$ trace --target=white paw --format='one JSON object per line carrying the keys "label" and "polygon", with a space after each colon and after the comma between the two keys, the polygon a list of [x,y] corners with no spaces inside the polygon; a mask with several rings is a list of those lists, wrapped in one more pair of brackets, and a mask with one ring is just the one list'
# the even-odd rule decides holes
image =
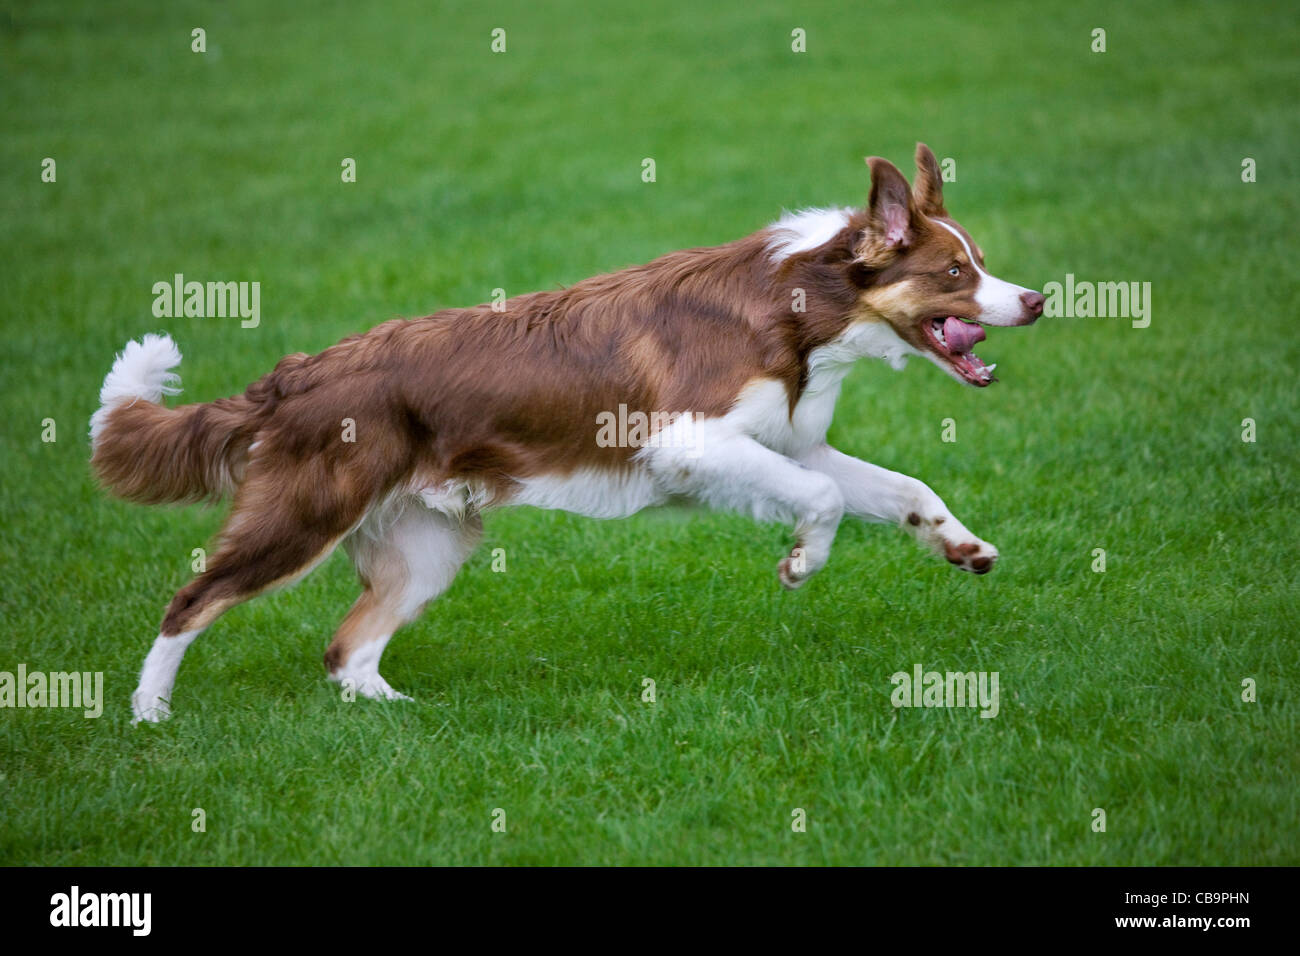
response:
{"label": "white paw", "polygon": [[913,512],[908,515],[904,526],[923,543],[941,557],[963,570],[977,574],[989,573],[999,556],[996,547],[976,537],[949,513],[923,517],[919,512]]}
{"label": "white paw", "polygon": [[145,701],[149,700],[151,695],[137,691],[132,697],[132,706],[134,717],[131,722],[133,726],[142,722],[157,723],[170,718],[170,710],[168,701],[160,697],[152,696],[152,704],[146,705]]}
{"label": "white paw", "polygon": [[361,686],[359,690],[363,695],[372,699],[378,699],[408,701],[413,701],[413,697],[400,693],[393,688],[381,677],[377,676]]}
{"label": "white paw", "polygon": [[810,565],[806,550],[801,546],[795,546],[789,555],[782,559],[778,564],[778,578],[782,586],[788,590],[795,590],[802,586],[815,572],[817,568]]}
{"label": "white paw", "polygon": [[392,688],[383,677],[376,673],[363,676],[350,676],[345,673],[335,674],[330,678],[341,685],[344,690],[351,689],[361,696],[371,699],[382,700],[390,700],[413,701],[411,697],[401,693]]}

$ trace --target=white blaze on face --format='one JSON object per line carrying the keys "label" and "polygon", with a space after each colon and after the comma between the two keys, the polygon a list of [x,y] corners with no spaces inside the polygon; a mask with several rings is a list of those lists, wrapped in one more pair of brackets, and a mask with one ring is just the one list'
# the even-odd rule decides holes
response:
{"label": "white blaze on face", "polygon": [[1020,296],[1024,293],[1033,291],[990,275],[980,267],[970,246],[958,230],[949,224],[938,220],[932,220],[954,235],[961,243],[980,279],[974,298],[981,310],[979,315],[970,317],[984,324],[995,326],[1011,326],[1027,324],[1034,318],[1027,315]]}

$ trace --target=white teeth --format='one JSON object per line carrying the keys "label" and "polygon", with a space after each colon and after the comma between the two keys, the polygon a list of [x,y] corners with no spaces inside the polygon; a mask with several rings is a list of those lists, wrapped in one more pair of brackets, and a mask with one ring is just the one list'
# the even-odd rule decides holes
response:
{"label": "white teeth", "polygon": [[985,371],[990,374],[997,368],[997,362],[992,364],[985,367]]}

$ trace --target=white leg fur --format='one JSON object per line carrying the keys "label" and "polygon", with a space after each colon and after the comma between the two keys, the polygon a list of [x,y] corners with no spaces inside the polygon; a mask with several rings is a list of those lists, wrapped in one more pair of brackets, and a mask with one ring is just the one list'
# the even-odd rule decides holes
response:
{"label": "white leg fur", "polygon": [[989,570],[998,557],[998,549],[972,534],[951,512],[939,496],[921,481],[854,458],[823,444],[802,458],[804,463],[834,480],[842,491],[847,512],[864,520],[897,524],[910,532],[924,545],[964,570],[981,573]]}
{"label": "white leg fur", "polygon": [[137,689],[132,695],[133,725],[141,721],[158,722],[170,716],[170,700],[178,669],[187,648],[202,631],[196,630],[169,637],[159,635],[145,660]]}
{"label": "white leg fur", "polygon": [[794,589],[825,565],[844,509],[844,498],[837,483],[746,436],[728,432],[725,423],[719,420],[699,426],[697,440],[688,445],[655,448],[642,458],[657,482],[668,494],[685,495],[712,507],[751,514],[756,520],[793,522],[797,539],[796,548],[777,566],[781,584]]}
{"label": "white leg fur", "polygon": [[364,634],[343,663],[329,674],[331,679],[342,684],[346,682],[363,696],[378,699],[411,700],[393,689],[379,673],[379,661],[396,627],[415,618],[427,603],[446,590],[479,541],[481,525],[475,516],[467,520],[425,507],[419,498],[410,495],[372,513],[345,544],[358,570],[384,608],[384,618],[392,621],[394,627],[372,636]]}

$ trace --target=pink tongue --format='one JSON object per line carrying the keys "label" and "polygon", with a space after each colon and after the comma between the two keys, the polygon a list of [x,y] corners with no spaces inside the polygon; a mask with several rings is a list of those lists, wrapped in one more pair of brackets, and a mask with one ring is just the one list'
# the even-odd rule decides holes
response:
{"label": "pink tongue", "polygon": [[958,354],[969,352],[975,344],[985,339],[985,333],[982,327],[965,322],[955,317],[950,316],[945,321],[943,325],[944,338],[949,350]]}

